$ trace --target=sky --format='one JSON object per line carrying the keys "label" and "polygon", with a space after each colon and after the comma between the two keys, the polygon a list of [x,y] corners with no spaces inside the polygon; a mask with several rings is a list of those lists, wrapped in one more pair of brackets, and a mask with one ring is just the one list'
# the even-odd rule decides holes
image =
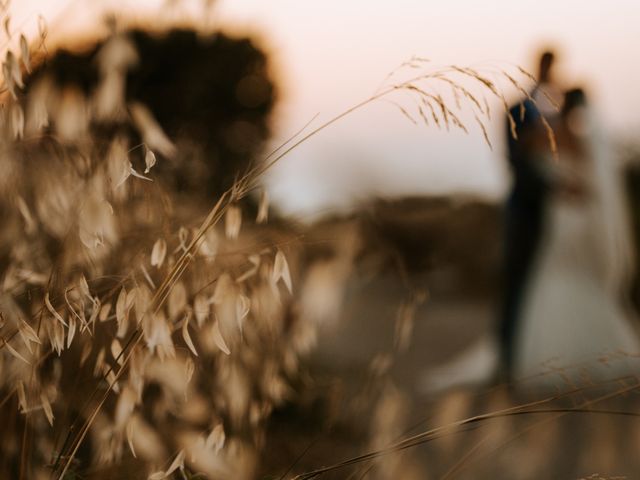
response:
{"label": "sky", "polygon": [[[277,113],[274,146],[314,119],[311,129],[371,95],[390,71],[413,55],[429,58],[434,68],[450,64],[508,68],[518,64],[533,72],[540,47],[552,46],[558,50],[559,76],[566,86],[585,85],[606,129],[617,135],[629,135],[640,128],[640,76],[639,50],[640,40],[640,3],[636,0],[612,0],[604,2],[541,0],[502,1],[450,0],[441,3],[416,0],[217,0],[209,15],[202,15],[201,0],[187,0],[168,8],[162,0],[76,0],[70,1],[14,0],[12,28],[35,32],[39,13],[47,19],[51,33],[61,37],[96,31],[102,12],[112,10],[149,19],[150,23],[166,24],[176,21],[207,21],[209,26],[219,26],[237,35],[249,34],[259,39],[273,58],[273,71],[282,89]],[[508,183],[504,157],[503,117],[494,115],[488,129],[494,148],[490,151],[479,129],[470,129],[469,136],[411,124],[391,103],[373,103],[317,134],[285,157],[267,178],[272,197],[288,211],[306,216],[346,207],[373,194],[380,195],[434,194],[460,192],[500,198]],[[510,100],[518,98],[514,91],[504,91]],[[498,101],[491,103],[499,111]]]}

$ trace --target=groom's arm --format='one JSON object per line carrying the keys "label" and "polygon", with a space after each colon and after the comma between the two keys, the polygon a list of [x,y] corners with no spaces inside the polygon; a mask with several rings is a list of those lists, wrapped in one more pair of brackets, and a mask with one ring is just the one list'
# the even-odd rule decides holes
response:
{"label": "groom's arm", "polygon": [[[533,202],[539,201],[552,187],[555,182],[552,173],[548,167],[547,160],[541,152],[540,144],[541,138],[546,138],[546,133],[542,127],[540,120],[540,114],[532,101],[527,99],[511,108],[509,112],[512,121],[508,120],[506,126],[508,142],[508,150],[509,162],[514,176],[515,188],[520,196]],[[511,126],[514,122],[516,136],[514,137]]]}

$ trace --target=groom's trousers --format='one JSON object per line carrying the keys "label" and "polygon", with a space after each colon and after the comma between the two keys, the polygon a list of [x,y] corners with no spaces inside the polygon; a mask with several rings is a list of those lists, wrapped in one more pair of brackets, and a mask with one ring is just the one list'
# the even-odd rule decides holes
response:
{"label": "groom's trousers", "polygon": [[543,202],[539,202],[523,204],[513,197],[507,202],[505,214],[502,299],[502,303],[498,325],[498,334],[500,349],[501,374],[507,382],[511,379],[514,357],[514,347],[519,321],[526,295],[527,287],[540,245],[543,228]]}

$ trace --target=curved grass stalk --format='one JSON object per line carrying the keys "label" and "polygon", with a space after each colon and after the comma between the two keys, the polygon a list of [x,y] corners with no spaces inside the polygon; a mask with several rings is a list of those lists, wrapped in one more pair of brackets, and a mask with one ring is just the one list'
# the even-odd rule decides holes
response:
{"label": "curved grass stalk", "polygon": [[[192,240],[154,293],[149,310],[147,314],[156,313],[163,307],[172,289],[189,266],[206,231],[220,222],[229,208],[256,188],[261,177],[284,157],[301,145],[342,119],[370,104],[400,90],[416,93],[425,101],[436,102],[444,123],[452,122],[455,127],[466,129],[451,110],[445,105],[441,98],[425,91],[416,85],[418,82],[441,77],[449,71],[465,72],[467,75],[474,76],[467,71],[459,69],[451,69],[432,73],[419,75],[395,85],[390,86],[379,92],[352,106],[295,140],[305,129],[308,124],[264,158],[262,162],[252,168],[240,178],[218,200],[198,229]],[[63,479],[95,419],[109,396],[115,384],[127,370],[132,354],[143,338],[142,328],[138,326],[126,342],[116,360],[119,367],[114,373],[114,367],[110,367],[103,377],[113,373],[114,377],[97,401],[90,409],[82,423],[72,425],[54,464],[54,474],[59,480]],[[408,448],[414,442],[426,437],[422,434],[390,447],[391,449]],[[502,99],[504,98],[489,81],[480,76],[479,81]],[[92,403],[99,390],[96,386],[85,405]],[[465,97],[476,98],[465,89],[461,91]],[[358,462],[369,458],[366,454]],[[477,98],[473,104],[480,105]],[[486,115],[488,110],[480,113]]]}

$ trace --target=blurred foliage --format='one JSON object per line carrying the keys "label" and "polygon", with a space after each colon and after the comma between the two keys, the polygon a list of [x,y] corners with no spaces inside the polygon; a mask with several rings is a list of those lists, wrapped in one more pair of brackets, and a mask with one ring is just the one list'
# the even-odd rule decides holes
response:
{"label": "blurred foliage", "polygon": [[[0,478],[11,478],[86,477],[97,478],[166,477],[179,472],[206,472],[208,477],[251,478],[263,423],[274,407],[291,397],[300,356],[314,345],[314,325],[300,321],[292,304],[292,281],[296,281],[298,244],[292,231],[264,225],[269,203],[263,198],[258,219],[243,217],[239,204],[242,194],[223,192],[249,166],[269,133],[268,116],[275,98],[265,55],[247,39],[235,40],[220,34],[201,38],[196,31],[180,30],[152,34],[134,30],[119,32],[81,52],[58,51],[39,62],[25,49],[21,58],[9,54],[4,64],[6,92],[1,126],[0,207],[3,217],[0,253],[0,412],[8,427],[0,439]],[[23,77],[30,63],[34,72]]]}
{"label": "blurred foliage", "polygon": [[636,309],[640,310],[640,144],[634,141],[624,141],[619,147],[619,155],[625,167],[625,175],[624,175],[626,191],[629,204],[631,229],[633,233],[633,240],[635,248],[635,263],[634,274],[631,285],[630,297]]}
{"label": "blurred foliage", "polygon": [[[220,32],[204,36],[193,30],[175,29],[163,32],[151,32],[135,29],[119,34],[130,40],[138,58],[130,62],[126,72],[125,98],[127,103],[140,102],[148,108],[177,149],[168,161],[160,161],[158,165],[159,177],[170,186],[193,195],[202,195],[213,198],[228,189],[239,174],[244,174],[270,134],[270,114],[276,100],[276,88],[271,78],[266,54],[249,38],[234,39]],[[104,54],[103,41],[79,51],[61,50],[46,58],[26,80],[25,95],[44,77],[51,77],[60,90],[76,87],[86,96],[94,94],[98,87]],[[132,146],[144,141],[130,125],[123,125],[110,119],[93,119],[94,134],[108,141],[118,128],[125,129],[130,136]],[[49,132],[56,127],[50,124]]]}

